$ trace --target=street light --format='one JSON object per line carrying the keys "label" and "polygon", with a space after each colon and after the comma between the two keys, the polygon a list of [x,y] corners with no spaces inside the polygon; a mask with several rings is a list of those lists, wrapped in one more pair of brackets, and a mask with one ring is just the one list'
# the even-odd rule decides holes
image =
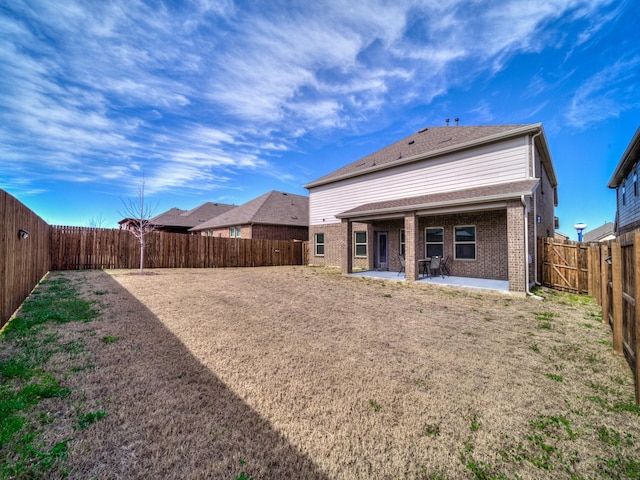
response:
{"label": "street light", "polygon": [[582,237],[583,229],[584,231],[587,227],[587,224],[579,222],[574,225],[574,229],[575,228],[578,235],[578,241],[581,242],[582,242]]}

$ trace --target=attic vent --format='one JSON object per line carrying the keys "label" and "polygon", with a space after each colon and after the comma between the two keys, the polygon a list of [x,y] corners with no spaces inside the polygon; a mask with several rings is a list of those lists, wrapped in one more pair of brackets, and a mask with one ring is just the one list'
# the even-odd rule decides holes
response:
{"label": "attic vent", "polygon": [[428,130],[428,127],[426,127],[418,131],[418,133],[422,133]]}
{"label": "attic vent", "polygon": [[447,142],[452,140],[452,137],[445,139],[438,142],[438,144],[446,143]]}
{"label": "attic vent", "polygon": [[415,143],[415,140],[411,140],[407,143],[410,145]]}
{"label": "attic vent", "polygon": [[285,196],[289,194],[283,192],[282,195],[286,195]]}
{"label": "attic vent", "polygon": [[292,219],[298,219],[298,217],[296,216],[291,216]]}
{"label": "attic vent", "polygon": [[366,162],[362,162],[360,163],[359,163],[355,166],[362,166],[366,164]]}

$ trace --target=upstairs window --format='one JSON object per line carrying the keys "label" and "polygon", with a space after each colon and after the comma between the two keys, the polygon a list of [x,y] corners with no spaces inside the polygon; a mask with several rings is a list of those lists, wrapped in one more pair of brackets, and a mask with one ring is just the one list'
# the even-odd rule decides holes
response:
{"label": "upstairs window", "polygon": [[624,180],[621,187],[622,197],[622,205],[626,205],[626,189],[625,182]]}
{"label": "upstairs window", "polygon": [[465,260],[476,260],[476,227],[468,225],[466,226],[458,226],[454,227],[455,247],[455,258]]}

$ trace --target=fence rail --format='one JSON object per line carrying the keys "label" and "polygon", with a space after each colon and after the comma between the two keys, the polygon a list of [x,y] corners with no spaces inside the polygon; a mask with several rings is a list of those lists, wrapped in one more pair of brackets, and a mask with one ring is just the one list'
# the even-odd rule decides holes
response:
{"label": "fence rail", "polygon": [[635,375],[636,401],[640,406],[640,232],[631,232],[605,243],[592,243],[588,244],[568,241],[558,241],[550,238],[542,239],[539,245],[539,252],[542,258],[541,283],[548,287],[593,296],[602,308],[602,320],[612,328],[614,354],[624,356]]}
{"label": "fence rail", "polygon": [[[293,265],[301,265],[303,260],[303,242],[275,240],[245,239],[232,239],[162,232],[151,232],[146,236],[145,257],[144,264],[146,268],[196,268],[219,267],[247,267]],[[51,270],[139,268],[140,255],[138,241],[130,232],[122,230],[58,226],[52,226],[50,234],[51,254]]]}

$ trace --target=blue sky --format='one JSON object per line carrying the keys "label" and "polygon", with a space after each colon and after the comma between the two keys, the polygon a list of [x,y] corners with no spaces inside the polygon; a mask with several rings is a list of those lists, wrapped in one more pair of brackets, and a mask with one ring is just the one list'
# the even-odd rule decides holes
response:
{"label": "blue sky", "polygon": [[614,219],[616,199],[607,182],[640,122],[640,2],[603,0],[495,1],[442,0],[432,1],[214,1],[149,2],[133,0],[103,2],[0,0],[0,185],[51,224],[87,225],[99,218],[106,227],[115,227],[123,211],[123,199],[134,197],[144,174],[148,196],[158,213],[173,207],[188,209],[207,201],[241,204],[272,189],[306,195],[302,185],[427,126],[444,125],[446,119],[459,117],[461,126],[543,122],[558,177],[560,230],[576,238],[572,225],[581,220],[594,228]]}

